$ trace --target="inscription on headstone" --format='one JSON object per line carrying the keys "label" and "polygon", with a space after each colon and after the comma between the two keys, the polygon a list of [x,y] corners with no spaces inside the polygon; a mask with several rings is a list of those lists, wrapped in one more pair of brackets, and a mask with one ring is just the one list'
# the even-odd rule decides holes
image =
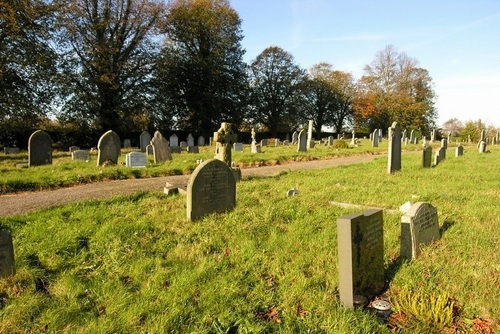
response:
{"label": "inscription on headstone", "polygon": [[47,132],[41,130],[37,130],[29,137],[28,146],[28,167],[48,164],[52,164],[52,140],[50,136]]}
{"label": "inscription on headstone", "polygon": [[401,249],[400,253],[402,257],[410,260],[416,258],[420,253],[420,249],[422,245],[427,245],[431,243],[435,240],[439,239],[440,235],[437,211],[435,207],[428,203],[424,202],[419,202],[412,205],[411,209],[401,218],[402,223],[401,228]]}

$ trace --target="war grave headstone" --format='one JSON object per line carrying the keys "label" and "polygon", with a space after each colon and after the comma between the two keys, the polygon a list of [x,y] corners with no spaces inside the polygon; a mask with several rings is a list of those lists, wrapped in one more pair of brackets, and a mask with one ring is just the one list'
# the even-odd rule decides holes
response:
{"label": "war grave headstone", "polygon": [[4,147],[4,153],[5,155],[14,154],[19,154],[20,152],[19,148],[17,147]]}
{"label": "war grave headstone", "polygon": [[97,166],[101,166],[106,163],[107,165],[108,163],[117,164],[121,151],[121,142],[119,137],[114,131],[110,130],[101,136],[98,142],[97,149],[98,149]]}
{"label": "war grave headstone", "polygon": [[422,245],[427,245],[440,238],[439,224],[438,221],[437,209],[429,203],[423,202],[419,202],[412,205],[409,211],[404,214],[401,219],[401,244],[400,253],[401,257],[411,260],[416,258],[420,254]]}
{"label": "war grave headstone", "polygon": [[145,168],[147,163],[147,155],[143,152],[131,152],[126,155],[126,165],[127,167],[138,168]]}
{"label": "war grave headstone", "polygon": [[199,136],[201,137],[198,137],[197,142],[197,146],[205,146],[205,138],[203,136]]}
{"label": "war grave headstone", "polygon": [[243,143],[237,142],[233,144],[233,148],[235,152],[243,152]]}
{"label": "war grave headstone", "polygon": [[456,157],[463,156],[464,152],[464,147],[460,144],[456,147],[455,151],[455,155]]}
{"label": "war grave headstone", "polygon": [[124,139],[123,144],[123,148],[130,148],[131,146],[131,140],[129,139]]}
{"label": "war grave headstone", "polygon": [[305,129],[304,129],[300,131],[298,137],[298,147],[297,151],[300,152],[307,152],[307,134],[305,131]]}
{"label": "war grave headstone", "polygon": [[422,167],[425,168],[430,168],[432,164],[432,147],[426,144],[423,148],[422,151]]}
{"label": "war grave headstone", "polygon": [[172,134],[169,139],[170,147],[175,147],[179,146],[179,142],[178,137],[176,134]]}
{"label": "war grave headstone", "polygon": [[377,130],[373,130],[375,131],[372,134],[372,147],[378,147],[379,139],[379,135]]}
{"label": "war grave headstone", "polygon": [[80,147],[76,146],[70,146],[69,148],[69,152],[71,153],[77,150],[80,150]]}
{"label": "war grave headstone", "polygon": [[393,122],[392,126],[388,130],[388,138],[389,142],[388,147],[388,173],[391,174],[397,171],[401,170],[401,134],[399,125],[397,122]]}
{"label": "war grave headstone", "polygon": [[294,145],[298,143],[298,132],[296,131],[295,130],[292,134],[292,145]]}
{"label": "war grave headstone", "polygon": [[86,150],[76,150],[70,153],[73,161],[89,161],[90,159],[90,152]]}
{"label": "war grave headstone", "polygon": [[236,205],[236,181],[232,171],[227,164],[220,160],[216,159],[210,159],[200,164],[194,171],[189,180],[187,187],[187,220],[194,221],[212,213],[221,213],[233,210]]}
{"label": "war grave headstone", "polygon": [[52,164],[52,140],[50,136],[47,132],[41,130],[37,130],[29,137],[28,146],[28,167],[50,164]]}
{"label": "war grave headstone", "polygon": [[159,131],[155,131],[154,135],[151,141],[151,144],[153,148],[153,153],[154,163],[160,163],[164,162],[168,160],[172,160],[172,157],[169,146],[168,147],[168,142]]}
{"label": "war grave headstone", "polygon": [[340,301],[344,306],[353,309],[356,305],[356,301],[365,298],[369,300],[383,291],[385,285],[384,274],[384,254],[383,231],[383,211],[379,209],[370,209],[360,213],[355,213],[346,215],[337,219],[339,273],[339,283]]}
{"label": "war grave headstone", "polygon": [[188,148],[189,147],[195,146],[194,142],[194,138],[191,133],[189,133],[186,140]]}
{"label": "war grave headstone", "polygon": [[147,131],[143,131],[140,135],[140,148],[141,152],[147,152],[147,146],[150,145],[151,139],[152,139],[151,134]]}
{"label": "war grave headstone", "polygon": [[15,275],[15,267],[14,250],[13,245],[12,236],[10,232],[5,230],[0,230],[0,278],[4,278]]}

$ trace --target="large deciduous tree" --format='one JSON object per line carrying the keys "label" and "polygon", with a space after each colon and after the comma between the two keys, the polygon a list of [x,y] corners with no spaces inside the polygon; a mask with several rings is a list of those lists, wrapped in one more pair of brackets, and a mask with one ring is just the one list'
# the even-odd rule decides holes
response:
{"label": "large deciduous tree", "polygon": [[433,87],[433,82],[427,70],[418,67],[418,63],[415,59],[408,57],[404,52],[398,53],[393,46],[389,45],[383,50],[377,53],[374,60],[370,65],[366,65],[364,69],[365,75],[361,78],[359,87],[360,93],[356,101],[357,120],[366,123],[371,130],[378,128],[388,128],[392,122],[397,121],[403,128],[416,129],[424,133],[428,133],[430,129],[435,127],[436,112],[434,105],[436,96]]}
{"label": "large deciduous tree", "polygon": [[211,136],[220,126],[220,122],[230,122],[238,126],[243,119],[247,104],[247,78],[246,65],[243,61],[244,50],[241,45],[242,38],[241,21],[236,11],[232,8],[227,0],[175,0],[170,2],[163,30],[167,37],[163,46],[157,69],[156,82],[158,90],[158,104],[162,119],[167,122],[172,118],[178,127]]}
{"label": "large deciduous tree", "polygon": [[54,107],[52,103],[55,91],[51,83],[55,73],[55,54],[49,43],[53,22],[55,6],[40,0],[1,0],[0,5],[0,142],[11,145],[16,143],[16,133],[25,129],[30,131],[37,126],[41,119],[52,111]]}
{"label": "large deciduous tree", "polygon": [[148,118],[147,114],[152,94],[150,87],[151,74],[158,50],[155,44],[155,29],[164,12],[165,6],[161,0],[65,0],[61,10],[60,51],[63,57],[62,67],[63,71],[63,86],[66,99],[62,110],[65,118],[84,120],[100,130],[128,131],[137,130],[144,126],[144,118]]}
{"label": "large deciduous tree", "polygon": [[250,65],[251,106],[249,116],[250,122],[262,125],[275,136],[280,131],[287,131],[291,130],[298,124],[297,120],[303,120],[306,115],[301,115],[299,110],[303,102],[302,100],[301,91],[306,78],[306,72],[295,63],[292,55],[286,51],[276,46],[272,46],[265,49]]}

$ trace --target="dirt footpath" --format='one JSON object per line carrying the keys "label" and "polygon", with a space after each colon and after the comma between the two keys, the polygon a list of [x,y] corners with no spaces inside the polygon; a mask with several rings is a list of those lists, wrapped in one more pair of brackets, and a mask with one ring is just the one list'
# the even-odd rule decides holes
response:
{"label": "dirt footpath", "polygon": [[[11,216],[21,214],[65,204],[92,199],[100,200],[119,195],[124,195],[131,194],[142,191],[163,191],[166,182],[176,185],[187,184],[190,175],[181,175],[179,176],[170,176],[154,178],[133,179],[109,181],[82,185],[50,191],[27,192],[9,195],[0,195],[0,217]],[[374,155],[358,156],[342,157],[325,160],[316,160],[305,162],[296,162],[280,165],[242,169],[242,175],[243,179],[253,176],[259,176],[259,177],[275,175],[283,171],[291,171],[305,169],[317,169],[349,164],[368,162],[380,156]]]}

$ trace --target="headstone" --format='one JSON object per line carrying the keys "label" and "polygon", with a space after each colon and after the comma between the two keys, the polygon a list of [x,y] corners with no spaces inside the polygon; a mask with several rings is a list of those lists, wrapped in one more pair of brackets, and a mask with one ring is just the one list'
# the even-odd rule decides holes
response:
{"label": "headstone", "polygon": [[407,138],[407,130],[405,129],[402,133],[402,142],[404,142]]}
{"label": "headstone", "polygon": [[186,149],[188,146],[187,142],[185,141],[181,141],[180,144],[181,149]]}
{"label": "headstone", "polygon": [[280,140],[279,139],[275,139],[275,147],[281,146],[280,145]]}
{"label": "headstone", "polygon": [[123,144],[123,148],[129,148],[131,147],[131,143],[130,139],[124,139]]}
{"label": "headstone", "polygon": [[197,142],[197,146],[205,146],[205,138],[203,136],[199,136],[201,137],[198,137]]}
{"label": "headstone", "polygon": [[0,278],[4,278],[15,275],[15,264],[14,251],[11,233],[8,231],[0,230]]}
{"label": "headstone", "polygon": [[292,134],[292,145],[294,145],[298,143],[298,132],[296,131],[295,130]]}
{"label": "headstone", "polygon": [[448,147],[448,140],[444,138],[441,140],[441,147],[442,147],[446,150]]}
{"label": "headstone", "polygon": [[147,146],[151,144],[150,143],[152,138],[150,133],[146,131],[143,131],[140,136],[140,148],[141,152],[147,152]]}
{"label": "headstone", "polygon": [[314,147],[313,132],[313,128],[314,122],[313,120],[309,120],[308,123],[307,144],[307,148],[309,149]]}
{"label": "headstone", "polygon": [[50,136],[47,132],[41,130],[37,130],[29,137],[28,146],[28,163],[29,167],[43,165],[48,164],[52,164],[52,140]]}
{"label": "headstone", "polygon": [[287,192],[287,197],[291,197],[296,195],[298,194],[298,190],[294,188],[290,189]]}
{"label": "headstone", "polygon": [[119,157],[121,153],[121,142],[119,137],[113,130],[109,130],[100,137],[97,147],[98,151],[97,166],[101,166],[105,163],[117,164]]}
{"label": "headstone", "polygon": [[147,155],[153,155],[153,146],[150,144],[149,143],[146,147],[146,151]]}
{"label": "headstone", "polygon": [[384,253],[383,230],[383,211],[380,209],[369,209],[362,213],[350,214],[338,218],[337,223],[338,247],[339,271],[339,284],[340,300],[343,305],[352,309],[355,305],[355,300],[362,296],[369,300],[383,291],[385,285],[384,278]]}
{"label": "headstone", "polygon": [[334,142],[334,138],[333,136],[329,136],[328,139],[328,146],[332,146]]}
{"label": "headstone", "polygon": [[480,142],[479,145],[479,153],[484,153],[486,152],[486,148],[487,146],[485,141],[484,140]]}
{"label": "headstone", "polygon": [[255,130],[256,129],[252,128],[251,133],[252,138],[251,145],[251,153],[261,153],[260,147],[261,146],[256,144],[256,135]]}
{"label": "headstone", "polygon": [[305,131],[305,129],[304,129],[300,131],[298,137],[298,152],[307,152],[307,134]]}
{"label": "headstone", "polygon": [[85,150],[76,150],[70,153],[73,161],[79,160],[80,161],[89,161],[90,159],[90,155],[89,151]]}
{"label": "headstone", "polygon": [[234,151],[237,152],[243,152],[243,143],[241,143],[237,142],[239,143],[234,143],[233,146]]}
{"label": "headstone", "polygon": [[266,147],[268,142],[268,140],[266,139],[262,139],[260,143],[260,144],[262,147]]}
{"label": "headstone", "polygon": [[179,146],[178,136],[176,134],[172,134],[169,139],[170,145],[170,147],[175,147]]}
{"label": "headstone", "polygon": [[237,139],[237,135],[233,132],[231,123],[223,122],[220,129],[216,132],[214,132],[214,140],[216,144],[215,158],[224,162],[229,166],[233,165],[232,164],[231,148],[233,144]]}
{"label": "headstone", "polygon": [[147,156],[145,153],[141,152],[131,152],[126,155],[126,165],[127,167],[138,168],[142,168],[146,167],[147,161]]}
{"label": "headstone", "polygon": [[460,143],[456,148],[455,155],[456,157],[463,156],[464,150],[463,146]]}
{"label": "headstone", "polygon": [[412,205],[411,209],[404,214],[401,219],[401,246],[400,253],[401,257],[412,260],[420,254],[421,245],[427,245],[440,238],[440,234],[437,211],[435,207],[428,203],[424,202],[419,202]]}
{"label": "headstone", "polygon": [[212,213],[220,213],[233,210],[236,205],[236,181],[232,171],[227,164],[220,160],[216,159],[210,159],[200,164],[194,171],[189,180],[187,188],[187,220],[194,221]]}
{"label": "headstone", "polygon": [[187,149],[187,153],[199,153],[199,147],[197,146],[188,146]]}
{"label": "headstone", "polygon": [[171,154],[176,153],[174,154],[178,154],[182,153],[182,148],[179,146],[170,146],[169,149]]}
{"label": "headstone", "polygon": [[353,128],[352,132],[351,141],[350,145],[352,146],[356,145],[357,141],[356,142],[355,131]]}
{"label": "headstone", "polygon": [[430,168],[432,164],[432,147],[427,145],[426,144],[423,148],[422,153],[422,167],[425,168]]}
{"label": "headstone", "polygon": [[437,151],[435,152],[434,161],[434,166],[437,166],[439,164],[440,160],[439,157],[440,159],[439,151]]}
{"label": "headstone", "polygon": [[289,146],[290,143],[289,140],[284,140],[283,142],[283,146]]}
{"label": "headstone", "polygon": [[446,158],[446,149],[444,147],[440,147],[438,151],[439,159],[440,162],[445,160]]}
{"label": "headstone", "polygon": [[379,142],[382,142],[383,140],[383,134],[382,129],[378,129],[379,133],[378,134]]}
{"label": "headstone", "polygon": [[484,128],[482,131],[481,129],[480,140],[478,141],[486,141],[486,131]]}
{"label": "headstone", "polygon": [[71,153],[77,150],[80,150],[80,147],[76,146],[70,146],[69,148],[69,152]]}
{"label": "headstone", "polygon": [[397,122],[393,122],[392,126],[388,130],[388,138],[389,142],[388,147],[388,173],[391,174],[397,171],[401,171],[401,134],[399,125]]}
{"label": "headstone", "polygon": [[11,154],[19,154],[20,151],[18,147],[4,147],[4,154],[8,155]]}
{"label": "headstone", "polygon": [[168,147],[168,142],[159,131],[155,131],[154,135],[151,141],[151,144],[153,148],[153,153],[154,163],[160,163],[164,162],[168,160],[172,160],[172,158],[169,146]]}
{"label": "headstone", "polygon": [[436,131],[434,128],[431,132],[431,136],[430,140],[431,142],[435,142],[436,140]]}
{"label": "headstone", "polygon": [[415,131],[413,130],[411,130],[410,135],[410,144],[414,144],[415,138]]}
{"label": "headstone", "polygon": [[374,130],[374,132],[372,134],[373,139],[372,142],[372,147],[378,147],[379,139],[379,135],[378,130]]}
{"label": "headstone", "polygon": [[187,139],[186,138],[187,146],[190,147],[195,146],[194,142],[194,138],[191,133],[189,133]]}

